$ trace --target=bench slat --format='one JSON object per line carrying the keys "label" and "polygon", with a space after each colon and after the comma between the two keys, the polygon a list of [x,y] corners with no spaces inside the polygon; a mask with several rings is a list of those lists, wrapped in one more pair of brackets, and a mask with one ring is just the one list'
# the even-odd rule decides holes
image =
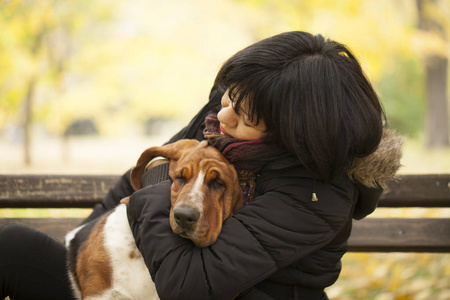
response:
{"label": "bench slat", "polygon": [[[355,221],[354,224],[352,234],[349,240],[349,251],[360,252],[450,252],[450,219],[403,219],[397,218],[387,219],[370,218],[360,221]],[[79,218],[5,218],[0,220],[0,226],[5,224],[14,223],[22,224],[33,227],[45,232],[59,240],[63,241],[66,232],[74,228],[81,223],[83,219]]]}
{"label": "bench slat", "polygon": [[397,182],[392,182],[388,183],[389,189],[384,192],[379,203],[379,207],[450,207],[450,174],[422,175],[402,175]]}
{"label": "bench slat", "polygon": [[368,218],[360,221],[355,221],[349,241],[349,250],[355,252],[450,252],[450,219],[436,218],[423,218],[419,219],[413,218]]}
{"label": "bench slat", "polygon": [[[90,208],[100,201],[119,178],[119,176],[101,175],[0,175],[0,208]],[[442,174],[440,175],[404,175],[399,177],[399,181],[389,183],[390,189],[384,192],[378,207],[450,207],[450,174]]]}
{"label": "bench slat", "polygon": [[[120,176],[110,175],[0,175],[0,208],[91,208],[102,199],[113,185],[119,180]],[[352,234],[349,240],[349,251],[358,252],[450,252],[450,219],[436,218],[422,218],[418,219],[404,218],[370,218],[360,221],[355,221]],[[379,207],[450,207],[450,174],[439,175],[401,175],[398,181],[389,182],[389,189],[384,192],[379,203]],[[63,241],[66,232],[74,228],[84,220],[80,218],[2,218],[0,222],[0,226],[9,223],[18,223],[39,229],[58,239]]]}
{"label": "bench slat", "polygon": [[99,175],[0,175],[0,208],[91,208],[102,199],[119,178],[119,176]]}

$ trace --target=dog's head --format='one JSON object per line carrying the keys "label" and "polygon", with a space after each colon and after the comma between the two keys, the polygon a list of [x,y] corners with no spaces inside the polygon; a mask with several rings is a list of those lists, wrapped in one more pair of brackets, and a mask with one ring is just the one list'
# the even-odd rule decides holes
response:
{"label": "dog's head", "polygon": [[171,199],[170,224],[174,233],[192,240],[197,247],[205,247],[214,243],[220,233],[223,221],[243,206],[243,195],[234,166],[215,148],[208,145],[206,141],[200,142],[193,140],[181,140],[162,147],[151,147],[143,152],[131,174],[131,183],[136,190],[142,188],[141,178],[149,161],[155,157],[160,156],[170,158],[169,175],[173,181],[171,188]]}

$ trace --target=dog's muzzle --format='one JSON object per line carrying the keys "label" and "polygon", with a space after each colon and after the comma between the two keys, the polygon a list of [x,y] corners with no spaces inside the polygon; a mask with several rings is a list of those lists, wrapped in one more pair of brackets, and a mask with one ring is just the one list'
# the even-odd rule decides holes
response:
{"label": "dog's muzzle", "polygon": [[181,207],[176,207],[173,212],[174,214],[174,218],[176,222],[181,228],[185,230],[189,230],[199,220],[200,214],[198,211],[191,207],[185,206],[179,206]]}

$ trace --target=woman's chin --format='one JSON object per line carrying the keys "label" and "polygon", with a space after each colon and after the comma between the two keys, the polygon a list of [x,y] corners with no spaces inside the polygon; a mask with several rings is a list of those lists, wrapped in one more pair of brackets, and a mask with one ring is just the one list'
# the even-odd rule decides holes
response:
{"label": "woman's chin", "polygon": [[227,136],[230,136],[230,134],[228,134],[228,133],[220,124],[220,133]]}

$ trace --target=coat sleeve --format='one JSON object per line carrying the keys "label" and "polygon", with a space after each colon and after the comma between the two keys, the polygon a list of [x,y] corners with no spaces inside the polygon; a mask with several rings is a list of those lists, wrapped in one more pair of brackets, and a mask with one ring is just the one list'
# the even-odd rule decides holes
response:
{"label": "coat sleeve", "polygon": [[379,200],[383,192],[383,188],[371,188],[359,183],[356,183],[357,189],[359,193],[354,212],[353,218],[357,220],[361,220],[373,212],[376,208]]}
{"label": "coat sleeve", "polygon": [[128,217],[131,229],[153,279],[161,299],[231,299],[264,279],[280,268],[289,265],[330,242],[337,235],[331,225],[323,219],[319,217],[297,199],[291,197],[291,193],[310,199],[310,188],[293,188],[282,191],[273,191],[257,197],[249,204],[225,221],[220,235],[215,244],[205,248],[196,248],[190,240],[184,239],[172,233],[169,223],[170,197],[170,180],[148,187],[134,193],[128,205]]}

